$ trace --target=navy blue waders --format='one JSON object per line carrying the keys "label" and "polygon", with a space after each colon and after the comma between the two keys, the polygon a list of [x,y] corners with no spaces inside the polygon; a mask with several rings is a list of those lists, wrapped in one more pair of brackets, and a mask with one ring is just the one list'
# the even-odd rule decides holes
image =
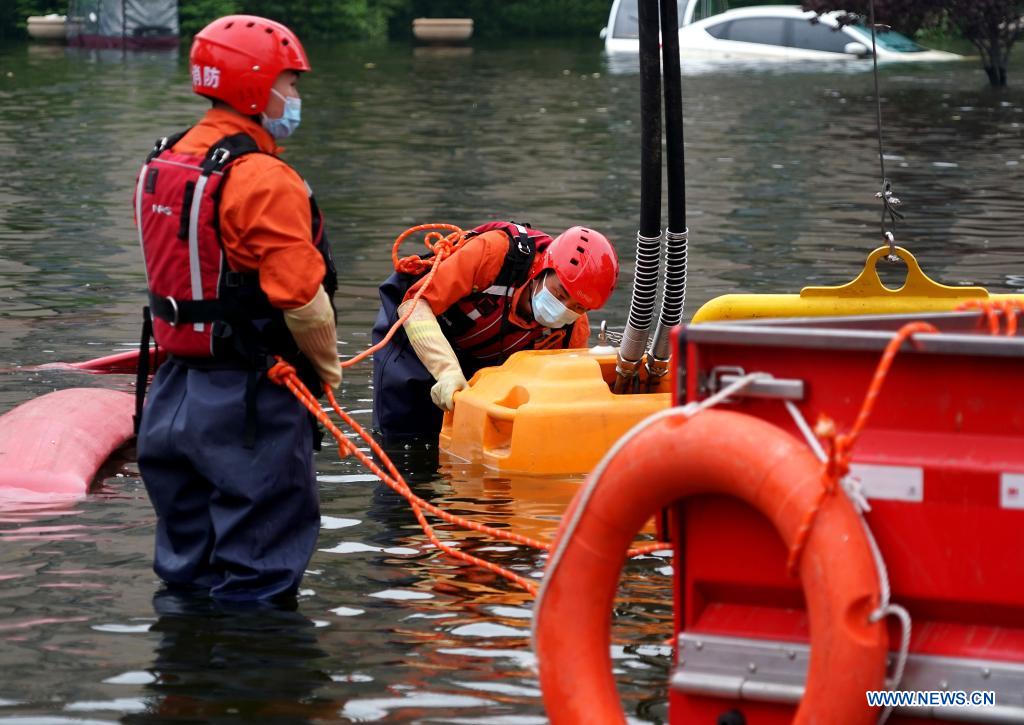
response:
{"label": "navy blue waders", "polygon": [[258,422],[255,447],[246,448],[247,391],[251,371],[190,368],[171,359],[162,365],[155,376],[142,417],[138,449],[138,463],[157,518],[154,570],[169,585],[208,587],[212,596],[227,599],[266,599],[295,593],[316,544],[320,522],[318,492],[313,461],[314,420],[291,392],[261,375],[254,385],[254,401]]}

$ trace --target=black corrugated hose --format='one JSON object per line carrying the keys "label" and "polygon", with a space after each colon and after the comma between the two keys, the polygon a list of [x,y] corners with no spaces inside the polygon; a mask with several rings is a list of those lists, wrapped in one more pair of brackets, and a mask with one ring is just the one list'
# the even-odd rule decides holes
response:
{"label": "black corrugated hose", "polygon": [[[685,301],[687,254],[687,238],[685,186],[682,83],[678,32],[667,32],[662,39],[662,55],[664,80],[666,155],[667,159],[668,223],[666,231],[665,267],[661,300],[660,318],[651,343],[647,366],[651,382],[667,373],[670,356],[670,330],[681,322]],[[678,28],[678,10],[676,0],[661,0],[660,6],[661,28]]]}
{"label": "black corrugated hose", "polygon": [[658,0],[640,0],[638,4],[640,82],[641,88],[641,209],[639,229],[637,235],[636,262],[629,316],[620,346],[616,368],[617,376],[614,388],[615,393],[626,392],[634,378],[648,342],[657,294],[661,255],[661,104],[661,81],[660,60],[658,56],[659,32]]}

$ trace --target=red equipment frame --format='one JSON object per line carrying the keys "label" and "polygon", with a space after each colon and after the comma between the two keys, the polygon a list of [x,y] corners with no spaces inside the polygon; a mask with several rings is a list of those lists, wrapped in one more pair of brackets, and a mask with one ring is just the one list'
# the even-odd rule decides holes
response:
{"label": "red equipment frame", "polygon": [[[898,353],[871,417],[853,450],[853,474],[860,479],[873,509],[865,515],[887,564],[893,601],[907,607],[913,619],[910,655],[900,690],[995,690],[997,707],[968,710],[897,711],[890,723],[915,723],[924,715],[950,722],[1024,722],[1024,384],[1024,337],[990,336],[980,313],[959,313],[705,323],[676,331],[675,403],[700,401],[743,373],[768,372],[774,380],[756,384],[724,404],[727,408],[759,417],[803,438],[785,402],[794,404],[811,426],[824,413],[843,431],[851,428],[882,351],[899,327],[911,320],[931,321],[941,332],[917,335]],[[786,551],[768,521],[755,510],[732,499],[712,496],[690,499],[666,513],[675,548],[677,660],[670,696],[671,723],[715,722],[724,712],[739,711],[731,722],[772,725],[791,722],[805,676],[808,632],[799,581],[786,574]],[[900,629],[894,622],[889,632],[892,650],[900,644]]]}

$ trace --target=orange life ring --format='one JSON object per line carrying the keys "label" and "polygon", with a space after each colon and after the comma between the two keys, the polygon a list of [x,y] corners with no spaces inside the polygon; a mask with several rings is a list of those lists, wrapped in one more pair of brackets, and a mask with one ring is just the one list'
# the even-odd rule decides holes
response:
{"label": "orange life ring", "polygon": [[[822,487],[822,466],[801,442],[769,423],[740,413],[709,410],[688,418],[675,410],[658,414],[639,424],[604,459],[574,499],[560,528],[535,608],[533,636],[545,706],[552,723],[625,723],[611,668],[610,631],[612,606],[626,551],[636,533],[654,513],[687,496],[708,493],[731,495],[752,505],[770,519],[788,547],[794,540],[806,513],[817,504]],[[812,648],[805,692],[794,723],[836,723],[851,725],[874,723],[879,713],[866,707],[865,690],[883,689],[889,637],[882,623],[868,620],[880,597],[875,563],[858,514],[844,495],[827,496],[817,515],[799,563],[807,607]]]}

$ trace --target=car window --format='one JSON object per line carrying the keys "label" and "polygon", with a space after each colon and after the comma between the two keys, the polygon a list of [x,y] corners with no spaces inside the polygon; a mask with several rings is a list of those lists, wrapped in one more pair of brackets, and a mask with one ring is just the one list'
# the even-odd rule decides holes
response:
{"label": "car window", "polygon": [[707,29],[709,33],[721,38],[734,41],[784,46],[784,36],[786,28],[786,20],[781,18],[763,17],[748,17],[734,20],[726,24],[728,27],[721,29],[722,35],[716,35],[712,30],[720,26],[712,26]]}
{"label": "car window", "polygon": [[791,47],[819,51],[843,53],[845,46],[853,40],[840,30],[831,27],[820,22],[813,22],[808,19],[793,19],[786,22],[790,25],[787,45]]}
{"label": "car window", "polygon": [[[638,39],[639,35],[638,22],[638,0],[621,0],[614,21],[611,38]],[[679,19],[681,24],[687,0],[677,0]]]}
{"label": "car window", "polygon": [[732,21],[727,21],[707,26],[704,30],[715,38],[724,39],[728,39],[730,26],[732,25]]}
{"label": "car window", "polygon": [[[895,52],[921,52],[927,49],[917,44],[909,38],[894,30],[881,30],[876,33],[876,41],[878,46],[884,49]],[[850,25],[849,30],[870,49],[871,45],[871,30],[859,25]]]}

